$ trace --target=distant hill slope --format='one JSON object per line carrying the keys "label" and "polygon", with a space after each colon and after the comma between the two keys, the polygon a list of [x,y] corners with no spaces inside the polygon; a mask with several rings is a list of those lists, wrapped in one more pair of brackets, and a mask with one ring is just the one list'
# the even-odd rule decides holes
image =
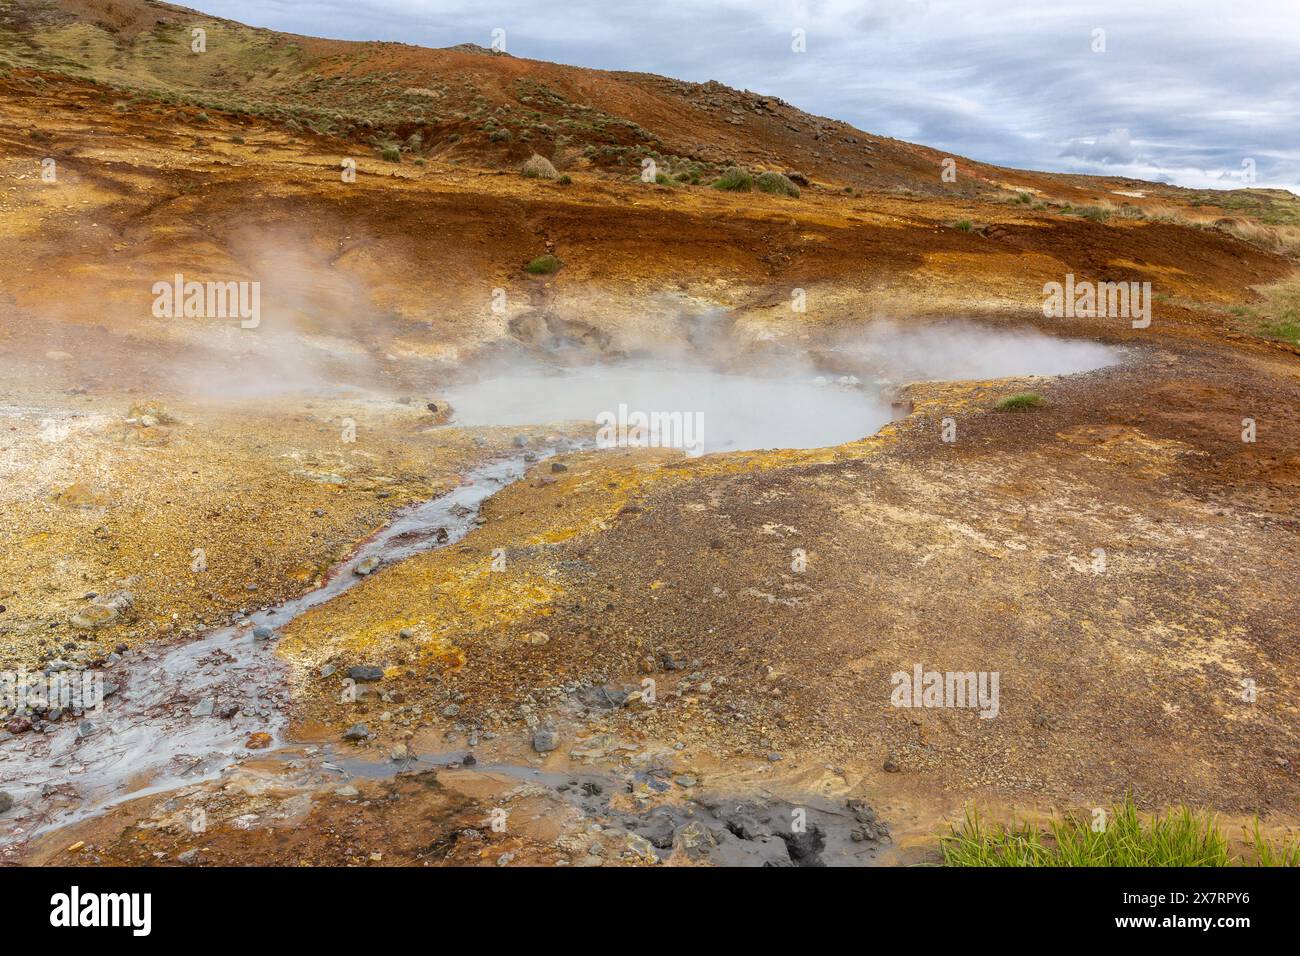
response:
{"label": "distant hill slope", "polygon": [[[730,164],[797,173],[828,186],[967,195],[1022,189],[1078,199],[1073,190],[1096,191],[1089,178],[1008,170],[956,157],[961,172],[956,183],[941,183],[942,152],[857,130],[845,123],[809,114],[780,99],[711,82],[696,84],[643,73],[601,71],[517,58],[470,45],[434,50],[397,43],[333,41],[272,32],[151,0],[0,0],[0,64],[31,67],[94,80],[153,99],[258,116],[304,132],[491,168],[516,164],[536,151],[567,166],[636,174],[647,155],[682,177],[711,175]],[[206,53],[190,50],[193,29],[206,30]]]}

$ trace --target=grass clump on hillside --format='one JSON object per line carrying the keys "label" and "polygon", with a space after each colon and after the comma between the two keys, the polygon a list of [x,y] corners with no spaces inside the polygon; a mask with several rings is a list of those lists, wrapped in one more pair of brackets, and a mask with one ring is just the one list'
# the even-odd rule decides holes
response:
{"label": "grass clump on hillside", "polygon": [[675,173],[674,178],[678,183],[693,185],[700,185],[704,172],[702,168],[696,163],[688,163],[685,167],[680,169]]}
{"label": "grass clump on hillside", "polygon": [[1092,221],[1103,222],[1107,220],[1111,214],[1110,210],[1102,206],[1088,206],[1084,207],[1079,207],[1073,210],[1073,214]]}
{"label": "grass clump on hillside", "polygon": [[547,275],[552,274],[558,270],[561,264],[557,257],[551,254],[546,254],[535,258],[526,264],[524,268],[526,272],[536,275]]}
{"label": "grass clump on hillside", "polygon": [[740,167],[731,166],[725,169],[715,181],[711,184],[713,188],[728,191],[750,191],[754,185],[754,178],[748,171]]}
{"label": "grass clump on hillside", "polygon": [[1271,323],[1266,323],[1260,326],[1261,333],[1270,338],[1296,345],[1300,345],[1300,322],[1292,321],[1280,321]]}
{"label": "grass clump on hillside", "polygon": [[395,145],[386,145],[381,148],[381,155],[382,159],[388,162],[401,163],[401,153],[399,147]]}
{"label": "grass clump on hillside", "polygon": [[1094,866],[1226,866],[1244,864],[1263,866],[1292,866],[1300,864],[1300,844],[1288,841],[1275,846],[1262,837],[1256,821],[1249,861],[1230,855],[1228,842],[1211,814],[1195,812],[1185,807],[1142,821],[1130,796],[1122,804],[1092,818],[1073,817],[1051,822],[1046,831],[1027,822],[1017,826],[990,826],[982,822],[974,809],[968,810],[962,826],[940,840],[946,866],[1069,866],[1073,867]]}
{"label": "grass clump on hillside", "polygon": [[524,177],[531,178],[558,179],[558,174],[553,164],[546,158],[538,154],[533,154],[523,165],[521,170]]}
{"label": "grass clump on hillside", "polygon": [[797,198],[801,195],[799,187],[785,175],[776,172],[768,171],[760,174],[755,180],[755,184],[758,189],[766,193],[789,196]]}
{"label": "grass clump on hillside", "polygon": [[1262,302],[1233,307],[1230,311],[1241,321],[1237,327],[1250,334],[1294,345],[1300,345],[1300,271],[1272,285],[1257,288],[1264,298]]}
{"label": "grass clump on hillside", "polygon": [[1044,399],[1036,393],[1025,392],[1011,395],[998,402],[997,409],[1004,411],[1015,411],[1038,407],[1044,404]]}
{"label": "grass clump on hillside", "polygon": [[1296,273],[1288,279],[1273,285],[1264,290],[1265,302],[1259,313],[1265,320],[1261,325],[1261,332],[1269,337],[1300,345],[1300,273]]}
{"label": "grass clump on hillside", "polygon": [[968,232],[972,230],[973,226],[972,222],[969,220],[960,220],[953,224],[955,228],[964,232]]}

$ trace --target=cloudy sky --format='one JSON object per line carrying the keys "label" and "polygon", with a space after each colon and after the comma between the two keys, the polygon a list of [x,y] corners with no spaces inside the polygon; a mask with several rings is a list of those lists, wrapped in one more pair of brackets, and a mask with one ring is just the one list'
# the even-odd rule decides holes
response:
{"label": "cloudy sky", "polygon": [[[1250,182],[1300,191],[1300,0],[711,0],[187,0],[207,12],[282,31],[346,39],[391,40],[436,47],[468,42],[490,45],[493,29],[504,29],[509,54],[597,68],[645,71],[696,81],[714,80],[782,98],[810,112],[844,120],[864,130],[1003,165],[1047,170],[1125,175],[1197,187],[1234,188]],[[792,50],[794,30],[803,30],[806,51]]]}

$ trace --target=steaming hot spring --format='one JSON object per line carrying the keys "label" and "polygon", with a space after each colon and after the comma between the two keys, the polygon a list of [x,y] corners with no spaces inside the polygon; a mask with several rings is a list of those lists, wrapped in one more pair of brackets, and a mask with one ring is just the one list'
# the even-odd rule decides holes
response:
{"label": "steaming hot spring", "polygon": [[533,366],[488,374],[473,382],[444,391],[455,411],[454,423],[465,426],[528,426],[570,421],[594,422],[598,446],[678,447],[692,454],[751,449],[827,447],[867,437],[896,416],[889,397],[891,386],[910,381],[991,379],[1072,374],[1110,366],[1118,360],[1115,350],[1097,343],[1057,339],[1032,330],[991,329],[964,322],[948,322],[910,331],[879,324],[869,334],[829,349],[837,368],[854,370],[847,374],[826,374],[805,358],[791,359],[778,373],[748,374],[717,370],[705,364],[651,360],[559,369]]}

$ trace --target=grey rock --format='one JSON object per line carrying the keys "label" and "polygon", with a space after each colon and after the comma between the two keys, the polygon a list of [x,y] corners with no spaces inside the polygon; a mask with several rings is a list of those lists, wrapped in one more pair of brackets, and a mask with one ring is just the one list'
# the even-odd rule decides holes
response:
{"label": "grey rock", "polygon": [[383,670],[377,666],[363,665],[358,665],[349,669],[349,677],[358,682],[375,682],[383,679]]}
{"label": "grey rock", "polygon": [[364,740],[370,736],[367,724],[364,722],[359,722],[346,730],[343,736],[345,740]]}
{"label": "grey rock", "polygon": [[215,702],[213,698],[207,697],[202,700],[190,710],[190,716],[197,718],[211,716],[214,710]]}
{"label": "grey rock", "polygon": [[533,737],[533,746],[535,751],[539,753],[546,753],[555,749],[558,744],[558,733],[553,729],[544,727],[540,727],[535,730]]}
{"label": "grey rock", "polygon": [[0,791],[0,814],[7,813],[14,805],[14,799],[8,792]]}
{"label": "grey rock", "polygon": [[276,638],[276,633],[274,629],[266,625],[258,625],[253,630],[254,639],[262,641],[271,640]]}

